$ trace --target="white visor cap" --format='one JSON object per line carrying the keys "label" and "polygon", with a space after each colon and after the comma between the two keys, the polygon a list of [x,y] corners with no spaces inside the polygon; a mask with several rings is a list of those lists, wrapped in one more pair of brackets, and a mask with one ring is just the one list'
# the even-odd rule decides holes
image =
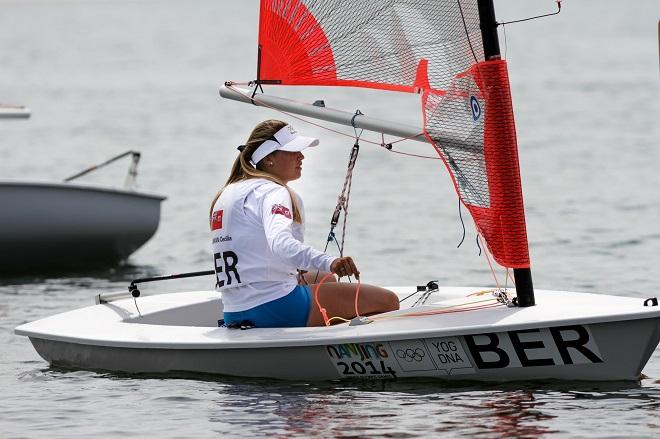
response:
{"label": "white visor cap", "polygon": [[292,152],[302,151],[308,147],[318,146],[319,140],[315,138],[302,136],[290,125],[286,125],[267,140],[262,143],[253,153],[250,162],[254,167],[265,157],[273,152],[278,150]]}

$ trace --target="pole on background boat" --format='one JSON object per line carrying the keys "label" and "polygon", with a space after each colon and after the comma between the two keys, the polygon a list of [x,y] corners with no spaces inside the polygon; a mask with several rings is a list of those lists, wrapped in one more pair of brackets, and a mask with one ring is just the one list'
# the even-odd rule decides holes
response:
{"label": "pole on background boat", "polygon": [[[497,28],[498,25],[496,20],[493,2],[492,0],[478,0],[478,7],[485,59],[489,60],[501,58]],[[531,272],[531,268],[514,268],[514,276],[516,287],[518,306],[525,307],[535,305],[534,293]]]}

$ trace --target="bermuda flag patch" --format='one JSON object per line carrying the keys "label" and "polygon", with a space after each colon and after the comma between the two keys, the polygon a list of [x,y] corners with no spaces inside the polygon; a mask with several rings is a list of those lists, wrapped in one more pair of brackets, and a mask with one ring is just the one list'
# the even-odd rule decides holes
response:
{"label": "bermuda flag patch", "polygon": [[272,206],[271,213],[274,214],[279,214],[284,216],[289,219],[291,219],[292,218],[290,210],[286,207],[280,204],[276,204]]}
{"label": "bermuda flag patch", "polygon": [[219,211],[215,211],[212,213],[211,222],[211,229],[213,230],[217,230],[222,228],[223,210],[217,210]]}

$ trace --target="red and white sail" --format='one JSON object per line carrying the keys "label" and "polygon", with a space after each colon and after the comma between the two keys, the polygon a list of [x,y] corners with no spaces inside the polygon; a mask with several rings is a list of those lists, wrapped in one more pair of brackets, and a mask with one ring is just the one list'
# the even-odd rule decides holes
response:
{"label": "red and white sail", "polygon": [[260,0],[258,80],[265,84],[351,86],[422,94],[425,134],[443,160],[451,175],[460,199],[469,210],[496,261],[505,267],[518,268],[530,267],[515,129],[506,62],[502,60],[484,60],[477,0],[386,0],[362,2],[334,0]]}

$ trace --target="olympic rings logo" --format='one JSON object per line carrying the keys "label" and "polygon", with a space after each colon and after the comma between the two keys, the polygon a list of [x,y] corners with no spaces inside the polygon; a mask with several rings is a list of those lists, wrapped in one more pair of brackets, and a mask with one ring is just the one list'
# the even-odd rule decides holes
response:
{"label": "olympic rings logo", "polygon": [[401,359],[407,362],[411,362],[413,361],[417,362],[421,362],[425,356],[424,350],[420,348],[412,349],[411,347],[406,349],[396,349],[396,356]]}

